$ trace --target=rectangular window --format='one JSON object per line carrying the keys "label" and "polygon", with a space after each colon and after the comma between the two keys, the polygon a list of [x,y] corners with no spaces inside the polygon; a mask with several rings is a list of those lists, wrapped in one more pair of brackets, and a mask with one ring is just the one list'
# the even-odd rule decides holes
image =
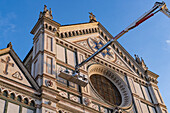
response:
{"label": "rectangular window", "polygon": [[8,102],[8,104],[7,113],[19,113],[19,105],[18,105]]}
{"label": "rectangular window", "polygon": [[59,45],[57,45],[57,59],[63,62],[66,62],[65,52],[65,48]]}
{"label": "rectangular window", "polygon": [[143,86],[141,86],[146,100],[150,101],[151,103],[152,101],[147,87]]}
{"label": "rectangular window", "polygon": [[139,85],[136,81],[135,83],[134,81],[135,89],[138,95],[142,98],[144,98],[141,90],[140,83]]}
{"label": "rectangular window", "polygon": [[5,105],[5,100],[0,99],[0,106],[1,110],[0,108],[0,113],[4,113]]}
{"label": "rectangular window", "polygon": [[72,66],[75,66],[76,64],[76,59],[75,52],[71,51],[67,49],[67,63]]}
{"label": "rectangular window", "polygon": [[141,106],[142,110],[143,113],[149,113],[149,111],[147,105],[147,104],[141,102]]}
{"label": "rectangular window", "polygon": [[51,37],[47,37],[47,50],[52,51],[53,51],[53,41]]}
{"label": "rectangular window", "polygon": [[52,74],[52,58],[48,57],[47,56],[46,65],[46,72],[50,74]]}

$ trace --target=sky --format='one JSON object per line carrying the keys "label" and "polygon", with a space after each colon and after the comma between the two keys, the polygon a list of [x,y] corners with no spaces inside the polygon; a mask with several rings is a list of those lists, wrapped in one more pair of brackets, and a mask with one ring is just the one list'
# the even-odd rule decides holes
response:
{"label": "sky", "polygon": [[[39,17],[39,12],[43,11],[44,5],[47,5],[47,8],[52,8],[53,20],[61,24],[61,25],[89,22],[89,16],[88,12],[93,12],[99,22],[114,36],[124,29],[153,6],[156,1],[154,0],[0,0],[0,49],[5,48],[9,42],[12,42],[13,48],[20,58],[22,60],[23,60],[33,45],[33,35],[29,33],[33,27],[36,23]],[[158,79],[158,86],[164,101],[168,108],[170,109],[170,83],[169,85],[170,77],[170,62],[169,58],[170,54],[170,18],[169,18],[159,11],[156,15],[140,25],[117,40],[130,54],[133,58],[135,53],[136,54],[144,59],[145,63],[150,70],[160,76]],[[164,1],[170,9],[170,0],[164,0]]]}

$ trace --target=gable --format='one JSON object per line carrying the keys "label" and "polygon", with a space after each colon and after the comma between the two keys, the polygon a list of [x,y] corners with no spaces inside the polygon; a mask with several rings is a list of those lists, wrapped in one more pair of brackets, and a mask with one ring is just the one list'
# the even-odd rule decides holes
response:
{"label": "gable", "polygon": [[19,66],[15,61],[12,56],[8,53],[4,55],[1,55],[0,58],[0,76],[9,79],[7,80],[11,80],[24,85],[29,87],[33,87],[32,86],[29,82],[25,76],[25,75]]}
{"label": "gable", "polygon": [[[108,42],[106,42],[106,41],[100,34],[96,33],[97,34],[93,34],[90,36],[86,36],[86,38],[83,38],[81,41],[82,36],[79,41],[79,38],[77,38],[72,42],[75,43],[81,46],[86,48],[90,51],[96,52],[99,49]],[[124,68],[130,69],[126,66],[126,65],[122,60],[115,50],[114,51],[113,47],[109,46],[107,48],[97,55],[104,59],[108,61],[116,64]]]}
{"label": "gable", "polygon": [[[38,85],[34,79],[30,74],[23,64],[22,62],[15,52],[12,48],[12,44],[10,42],[7,47],[8,48],[2,49],[0,51],[0,80],[1,80],[7,83],[12,85],[17,84],[15,85],[20,84],[24,86],[29,87],[33,89],[39,90],[39,86]],[[20,85],[19,86],[20,88]]]}
{"label": "gable", "polygon": [[[93,22],[95,23],[90,23],[83,25],[85,24],[67,26],[63,26],[62,29],[59,34],[59,37],[62,38],[67,41],[75,44],[79,46],[80,47],[81,45],[81,49],[87,52],[88,49],[89,51],[89,53],[92,54],[92,52],[96,52],[91,48],[94,47],[90,45],[88,40],[90,39],[88,38],[97,38],[99,37],[104,43],[105,44],[111,39],[114,37],[98,22]],[[118,41],[114,41],[110,46],[107,46],[113,50],[113,53],[115,57],[114,63],[113,61],[111,62],[115,64],[115,65],[121,68],[123,68],[132,72],[133,72],[134,75],[139,76],[144,76],[144,74],[147,69],[146,65],[139,65],[131,55],[120,45]],[[101,53],[96,56],[98,56],[102,59],[105,60],[110,61],[109,59],[101,57],[102,56]],[[68,28],[69,26],[69,30]],[[69,34],[71,35],[68,35]]]}

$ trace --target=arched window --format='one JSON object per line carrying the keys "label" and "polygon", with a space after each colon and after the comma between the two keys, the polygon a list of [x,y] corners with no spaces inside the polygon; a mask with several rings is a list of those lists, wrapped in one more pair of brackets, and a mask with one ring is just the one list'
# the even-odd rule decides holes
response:
{"label": "arched window", "polygon": [[86,28],[86,32],[88,35],[88,30]]}
{"label": "arched window", "polygon": [[97,28],[95,28],[95,32],[97,32]]}
{"label": "arched window", "polygon": [[92,33],[94,33],[95,32],[93,28],[92,29]]}
{"label": "arched window", "polygon": [[69,37],[71,37],[71,32],[69,32]]}
{"label": "arched window", "polygon": [[17,97],[17,101],[21,102],[22,101],[22,97],[20,95]]}
{"label": "arched window", "polygon": [[67,32],[65,32],[65,37],[68,37]]}
{"label": "arched window", "polygon": [[15,99],[15,94],[13,93],[11,93],[10,97],[11,99]]}
{"label": "arched window", "polygon": [[91,29],[89,29],[89,33],[91,33]]}
{"label": "arched window", "polygon": [[114,44],[112,45],[113,49],[115,49],[115,45]]}
{"label": "arched window", "polygon": [[48,28],[48,26],[49,25],[45,24],[45,28]]}
{"label": "arched window", "polygon": [[74,37],[75,35],[74,31],[73,30],[72,33]]}
{"label": "arched window", "polygon": [[30,102],[30,106],[36,107],[35,106],[35,102],[33,100]]}
{"label": "arched window", "polygon": [[61,34],[61,38],[63,38],[64,37],[62,32]]}
{"label": "arched window", "polygon": [[107,36],[105,36],[105,40],[108,41]]}
{"label": "arched window", "polygon": [[80,29],[79,31],[80,35],[82,35],[82,31]]}
{"label": "arched window", "polygon": [[49,30],[52,30],[52,28],[53,27],[49,26]]}
{"label": "arched window", "polygon": [[28,99],[26,98],[24,98],[24,103],[27,104],[28,104]]}
{"label": "arched window", "polygon": [[61,109],[60,111],[59,109],[59,113],[62,113]]}
{"label": "arched window", "polygon": [[127,58],[125,57],[124,58],[124,59],[127,63]]}
{"label": "arched window", "polygon": [[101,34],[102,38],[104,35],[102,31]]}
{"label": "arched window", "polygon": [[85,34],[85,30],[83,30],[83,34]]}
{"label": "arched window", "polygon": [[56,36],[59,37],[59,33],[57,31]]}
{"label": "arched window", "polygon": [[129,60],[128,64],[129,62],[129,66],[131,66],[131,62]]}
{"label": "arched window", "polygon": [[76,35],[79,35],[78,31],[76,31]]}
{"label": "arched window", "polygon": [[3,96],[8,97],[8,92],[6,90],[3,92]]}
{"label": "arched window", "polygon": [[54,33],[56,30],[54,27],[53,29]]}

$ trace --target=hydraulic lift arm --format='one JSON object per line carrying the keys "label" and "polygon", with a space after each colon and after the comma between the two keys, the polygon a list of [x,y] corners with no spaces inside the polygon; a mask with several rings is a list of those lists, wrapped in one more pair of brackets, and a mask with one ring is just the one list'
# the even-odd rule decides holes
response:
{"label": "hydraulic lift arm", "polygon": [[158,12],[161,11],[169,17],[170,17],[170,12],[167,8],[165,3],[163,2],[156,2],[154,6],[147,12],[134,22],[129,26],[122,31],[114,37],[102,47],[92,55],[85,60],[83,61],[79,64],[75,66],[75,70],[76,74],[79,70],[79,68],[85,64],[93,58],[98,54],[101,52],[110,45],[111,45],[111,43],[119,38],[130,30],[136,27],[140,24],[147,20],[148,19],[153,16]]}
{"label": "hydraulic lift arm", "polygon": [[112,44],[112,42],[118,39],[123,35],[129,31],[130,30],[134,28],[156,14],[156,13],[160,11],[162,12],[169,17],[170,17],[170,12],[167,8],[165,3],[163,2],[156,2],[154,5],[149,11],[144,14],[138,19],[129,26],[122,31],[114,37],[102,47],[92,55],[85,60],[79,64],[75,66],[75,70],[74,70],[73,74],[70,74],[67,70],[63,71],[59,71],[61,72],[57,75],[62,78],[63,78],[72,82],[80,85],[84,87],[85,86],[88,84],[88,80],[86,76],[85,75],[81,75],[79,71],[80,67],[82,66],[92,59],[98,54],[108,47],[108,46]]}

